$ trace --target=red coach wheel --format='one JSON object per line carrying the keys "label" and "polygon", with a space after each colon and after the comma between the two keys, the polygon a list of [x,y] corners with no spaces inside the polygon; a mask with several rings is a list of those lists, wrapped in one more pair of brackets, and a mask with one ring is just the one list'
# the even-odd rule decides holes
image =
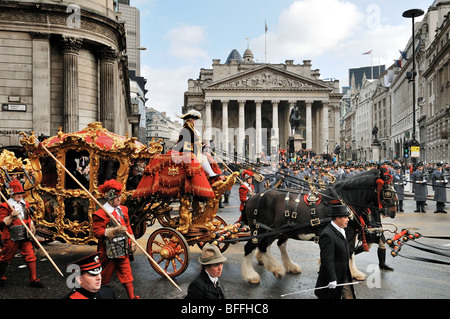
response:
{"label": "red coach wheel", "polygon": [[[189,251],[187,242],[182,234],[171,228],[164,227],[159,229],[158,229],[151,234],[147,242],[147,252],[164,271],[171,277],[175,277],[181,275],[187,268],[189,264]],[[155,271],[162,275],[161,271],[151,261],[150,263]]]}

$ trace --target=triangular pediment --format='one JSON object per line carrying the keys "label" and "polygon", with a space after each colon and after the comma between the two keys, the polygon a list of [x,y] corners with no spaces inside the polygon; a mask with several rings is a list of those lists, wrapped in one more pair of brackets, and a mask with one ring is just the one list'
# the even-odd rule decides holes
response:
{"label": "triangular pediment", "polygon": [[284,70],[269,65],[265,65],[248,71],[242,72],[209,84],[202,88],[206,90],[211,89],[259,89],[286,89],[309,90],[332,90],[331,87],[318,81]]}

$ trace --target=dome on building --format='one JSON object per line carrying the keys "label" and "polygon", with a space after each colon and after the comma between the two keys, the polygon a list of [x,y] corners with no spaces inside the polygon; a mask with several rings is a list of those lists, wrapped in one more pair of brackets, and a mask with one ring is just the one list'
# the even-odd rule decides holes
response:
{"label": "dome on building", "polygon": [[240,53],[235,49],[233,49],[229,55],[226,61],[226,64],[230,64],[231,60],[237,60],[237,61],[239,64],[243,62],[243,59]]}
{"label": "dome on building", "polygon": [[244,56],[244,62],[247,63],[253,63],[253,59],[254,57],[252,51],[248,48],[247,48],[244,53],[243,58]]}

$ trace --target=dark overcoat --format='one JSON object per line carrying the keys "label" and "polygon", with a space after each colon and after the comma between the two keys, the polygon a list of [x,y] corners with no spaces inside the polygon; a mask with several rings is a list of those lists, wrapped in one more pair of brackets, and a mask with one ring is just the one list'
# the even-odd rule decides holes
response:
{"label": "dark overcoat", "polygon": [[397,194],[397,198],[399,201],[405,199],[404,192],[404,186],[406,183],[401,173],[399,173],[396,172],[392,175],[393,177],[394,188]]}
{"label": "dark overcoat", "polygon": [[[349,249],[347,241],[339,231],[330,223],[325,228],[319,237],[320,255],[321,263],[318,278],[316,284],[316,288],[326,286],[330,282],[337,281],[337,284],[351,282],[351,275],[349,267]],[[315,295],[320,299],[340,299],[341,297],[342,286],[339,286],[334,289],[324,288],[326,289],[315,290]],[[354,295],[353,286],[350,286]]]}
{"label": "dark overcoat", "polygon": [[184,299],[225,299],[223,287],[219,279],[217,287],[214,286],[208,275],[204,269],[202,269],[201,273],[191,282],[188,288],[187,295]]}
{"label": "dark overcoat", "polygon": [[417,170],[412,174],[412,178],[414,190],[414,200],[417,201],[426,201],[427,191],[427,180],[423,171]]}
{"label": "dark overcoat", "polygon": [[434,199],[438,202],[445,202],[447,201],[446,190],[445,186],[447,185],[446,180],[445,180],[443,171],[436,170],[432,173],[431,178],[434,192]]}

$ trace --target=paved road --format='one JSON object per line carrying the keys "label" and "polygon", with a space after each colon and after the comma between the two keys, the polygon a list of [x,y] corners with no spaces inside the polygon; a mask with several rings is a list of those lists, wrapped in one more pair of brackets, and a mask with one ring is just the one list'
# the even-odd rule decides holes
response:
{"label": "paved road", "polygon": [[[376,245],[370,251],[356,256],[356,263],[359,269],[368,274],[368,279],[355,286],[357,299],[450,299],[450,266],[412,260],[399,256],[395,257],[387,256],[387,263],[396,269],[392,272],[378,271],[377,264]],[[222,280],[225,287],[226,296],[231,299],[315,299],[313,293],[309,292],[283,297],[281,295],[305,289],[313,288],[317,278],[319,249],[316,243],[290,240],[288,244],[288,250],[293,261],[299,263],[303,269],[301,274],[289,274],[280,281],[254,261],[255,270],[261,275],[261,284],[252,285],[241,280],[240,270],[244,243],[240,242],[229,247],[225,253],[228,260],[225,264]],[[10,266],[7,273],[8,281],[5,287],[0,288],[0,299],[46,299],[59,298],[69,291],[66,284],[68,276],[66,268],[69,263],[96,250],[96,246],[78,246],[54,242],[44,246],[65,275],[63,279],[54,269],[41,251],[37,250],[38,260],[38,274],[46,287],[42,289],[35,289],[28,287],[27,280],[28,272],[21,257],[17,255]],[[200,255],[200,249],[193,245],[190,249],[190,263],[188,269],[174,280],[183,289],[181,293],[166,279],[157,274],[151,267],[145,255],[138,251],[132,264],[136,293],[143,299],[179,299],[185,296],[189,283],[201,269],[197,260]],[[386,227],[393,230],[394,225],[399,229],[414,227],[416,231],[428,236],[435,235],[450,236],[450,214],[433,214],[434,202],[429,201],[427,214],[413,212],[415,205],[414,201],[406,200],[404,213],[399,213],[395,219],[383,219]],[[219,215],[225,219],[227,223],[232,223],[238,219],[238,202],[237,185],[232,189],[231,203],[219,211]],[[449,258],[429,254],[404,245],[401,254],[408,257],[417,256],[450,262]],[[446,249],[445,253],[450,254],[450,241],[434,239],[422,238],[416,241],[438,248]],[[126,294],[116,278],[111,284],[119,298],[126,299]],[[144,248],[150,233],[160,226],[155,225],[138,241]],[[280,256],[275,244],[272,251],[275,256]],[[391,237],[390,233],[386,233],[386,237]]]}

